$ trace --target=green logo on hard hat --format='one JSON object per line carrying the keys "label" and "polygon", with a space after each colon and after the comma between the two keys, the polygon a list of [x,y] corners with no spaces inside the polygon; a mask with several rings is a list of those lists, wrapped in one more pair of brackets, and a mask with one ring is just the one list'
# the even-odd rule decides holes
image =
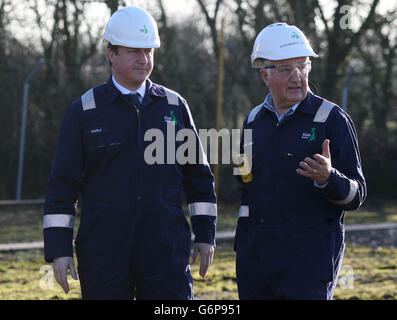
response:
{"label": "green logo on hard hat", "polygon": [[146,25],[144,25],[142,30],[141,28],[140,31],[146,34],[148,33],[148,29],[147,29]]}
{"label": "green logo on hard hat", "polygon": [[299,37],[297,33],[295,32],[294,31],[292,37],[298,39],[299,39]]}

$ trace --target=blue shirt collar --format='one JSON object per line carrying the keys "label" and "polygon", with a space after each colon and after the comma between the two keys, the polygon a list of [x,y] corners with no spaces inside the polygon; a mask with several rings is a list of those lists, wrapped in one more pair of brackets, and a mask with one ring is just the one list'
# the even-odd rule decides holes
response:
{"label": "blue shirt collar", "polygon": [[279,122],[286,117],[287,117],[293,114],[299,106],[300,102],[299,102],[291,107],[288,111],[281,116],[279,116],[274,106],[274,103],[270,92],[266,97],[263,104],[264,107],[272,112],[274,112],[277,117]]}
{"label": "blue shirt collar", "polygon": [[138,93],[139,95],[140,102],[142,102],[142,100],[145,94],[146,90],[146,80],[137,90],[133,91],[129,90],[130,89],[126,88],[119,83],[115,80],[114,75],[112,75],[112,80],[115,87],[123,94],[129,94]]}

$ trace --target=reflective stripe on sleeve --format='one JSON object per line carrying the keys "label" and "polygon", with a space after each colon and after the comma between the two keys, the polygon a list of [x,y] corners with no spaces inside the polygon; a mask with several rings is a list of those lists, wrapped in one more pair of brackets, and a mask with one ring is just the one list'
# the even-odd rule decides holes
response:
{"label": "reflective stripe on sleeve", "polygon": [[355,197],[358,191],[358,184],[356,181],[349,179],[350,187],[349,193],[348,194],[346,198],[342,200],[333,200],[329,199],[330,202],[340,205],[345,205],[351,202]]}
{"label": "reflective stripe on sleeve", "polygon": [[316,122],[325,123],[334,105],[333,103],[324,99],[322,103],[317,111],[315,116],[313,120],[313,122]]}
{"label": "reflective stripe on sleeve", "polygon": [[216,203],[204,202],[194,202],[196,203],[192,203],[188,204],[188,209],[191,217],[194,216],[200,215],[217,216],[217,208]]}
{"label": "reflective stripe on sleeve", "polygon": [[82,102],[83,111],[85,111],[96,108],[95,100],[93,92],[93,89],[89,89],[81,98]]}
{"label": "reflective stripe on sleeve", "polygon": [[240,206],[238,214],[238,218],[243,217],[249,217],[249,206],[247,205],[242,205],[244,206]]}
{"label": "reflective stripe on sleeve", "polygon": [[74,216],[66,214],[50,214],[48,215],[44,215],[43,220],[43,229],[54,227],[58,227],[71,228],[73,229],[74,225]]}

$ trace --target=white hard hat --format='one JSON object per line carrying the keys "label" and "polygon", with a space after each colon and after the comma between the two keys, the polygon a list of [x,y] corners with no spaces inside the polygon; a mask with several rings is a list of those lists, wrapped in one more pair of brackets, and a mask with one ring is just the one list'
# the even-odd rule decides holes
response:
{"label": "white hard hat", "polygon": [[306,56],[319,57],[313,50],[308,40],[301,30],[295,26],[284,23],[274,23],[264,28],[258,35],[255,41],[251,58],[251,63],[253,68],[260,68],[263,66],[262,59],[273,60],[282,60],[291,58],[304,57]]}
{"label": "white hard hat", "polygon": [[138,7],[131,6],[129,7],[125,7],[118,10],[111,16],[106,26],[103,38],[108,41],[113,45],[119,45],[134,48],[156,48],[160,47],[160,40],[156,23],[152,16],[145,10]]}

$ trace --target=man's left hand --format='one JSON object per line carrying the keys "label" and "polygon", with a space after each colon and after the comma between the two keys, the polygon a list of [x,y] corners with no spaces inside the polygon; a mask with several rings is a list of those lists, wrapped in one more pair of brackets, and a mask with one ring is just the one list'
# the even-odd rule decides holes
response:
{"label": "man's left hand", "polygon": [[192,264],[194,264],[197,262],[199,253],[200,253],[200,267],[199,272],[200,276],[204,278],[207,272],[210,265],[212,264],[214,252],[214,246],[211,245],[206,243],[194,243],[193,247]]}
{"label": "man's left hand", "polygon": [[331,172],[332,167],[331,164],[331,156],[329,147],[330,141],[329,139],[325,139],[322,145],[322,154],[315,154],[313,157],[314,159],[307,157],[302,161],[299,164],[301,168],[295,169],[298,174],[309,178],[316,182],[320,186],[325,184],[329,179]]}

